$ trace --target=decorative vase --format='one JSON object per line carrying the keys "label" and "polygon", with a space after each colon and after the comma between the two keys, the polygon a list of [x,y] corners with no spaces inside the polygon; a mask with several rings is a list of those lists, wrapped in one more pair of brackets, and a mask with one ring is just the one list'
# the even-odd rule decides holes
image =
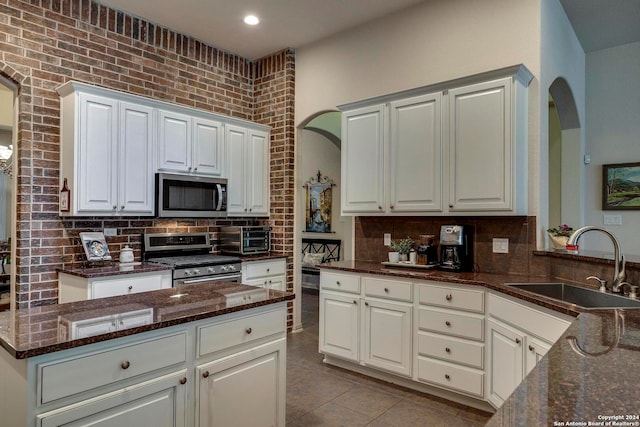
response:
{"label": "decorative vase", "polygon": [[398,263],[400,259],[400,254],[397,252],[389,252],[388,254],[389,260],[389,262],[394,263]]}
{"label": "decorative vase", "polygon": [[549,238],[555,250],[556,249],[566,249],[566,245],[568,241],[569,237],[565,236],[555,236],[551,234],[549,234]]}
{"label": "decorative vase", "polygon": [[399,255],[399,261],[407,261],[409,260],[409,256],[408,253],[402,253],[400,254]]}

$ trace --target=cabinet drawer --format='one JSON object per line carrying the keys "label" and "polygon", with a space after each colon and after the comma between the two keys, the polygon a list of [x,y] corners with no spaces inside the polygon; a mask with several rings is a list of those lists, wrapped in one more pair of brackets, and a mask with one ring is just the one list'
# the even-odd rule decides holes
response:
{"label": "cabinet drawer", "polygon": [[360,276],[321,271],[320,278],[320,285],[321,289],[355,293],[360,293]]}
{"label": "cabinet drawer", "polygon": [[443,309],[419,307],[419,329],[480,341],[484,341],[484,316],[479,315],[458,313]]}
{"label": "cabinet drawer", "polygon": [[447,361],[466,365],[483,370],[484,362],[484,345],[477,342],[467,341],[462,339],[433,334],[425,332],[418,332],[418,352],[422,355]]}
{"label": "cabinet drawer", "polygon": [[380,297],[410,302],[412,301],[412,286],[411,282],[405,282],[385,279],[381,279],[368,277],[363,277],[363,284],[366,296]]}
{"label": "cabinet drawer", "polygon": [[198,357],[213,353],[245,343],[249,342],[278,333],[284,333],[286,329],[286,309],[280,309],[249,316],[245,316],[198,327],[197,329],[198,347]]}
{"label": "cabinet drawer", "polygon": [[41,390],[40,403],[46,403],[65,397],[84,392],[122,380],[150,372],[173,365],[186,362],[186,354],[187,338],[186,331],[172,335],[150,340],[140,343],[99,352],[84,356],[51,363],[44,363],[38,366],[38,374],[41,380]]}
{"label": "cabinet drawer", "polygon": [[420,304],[425,304],[480,313],[484,313],[484,291],[434,285],[418,285],[418,296]]}
{"label": "cabinet drawer", "polygon": [[245,277],[243,278],[249,280],[268,276],[281,275],[285,275],[286,267],[286,263],[284,259],[279,259],[275,260],[257,261],[245,262]]}
{"label": "cabinet drawer", "polygon": [[[123,275],[116,278],[93,280],[91,285],[92,293],[91,291],[92,299],[135,293],[163,289],[163,275],[159,274],[154,274],[150,275]],[[167,283],[170,288],[171,279],[169,279]]]}
{"label": "cabinet drawer", "polygon": [[483,397],[484,385],[484,373],[473,369],[442,362],[436,360],[418,357],[418,379],[427,382],[480,397]]}
{"label": "cabinet drawer", "polygon": [[520,303],[512,301],[506,298],[490,293],[488,303],[490,316],[500,319],[505,322],[524,330],[545,340],[551,343],[556,342],[569,326],[574,319],[567,316],[560,317],[560,314],[554,315],[548,312],[542,307],[535,309]]}

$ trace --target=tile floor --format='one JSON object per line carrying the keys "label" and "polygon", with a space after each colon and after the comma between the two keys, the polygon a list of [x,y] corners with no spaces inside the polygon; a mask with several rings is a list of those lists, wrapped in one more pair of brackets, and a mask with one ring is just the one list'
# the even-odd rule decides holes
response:
{"label": "tile floor", "polygon": [[323,364],[322,357],[318,352],[318,296],[307,292],[302,292],[302,312],[303,332],[290,334],[288,338],[287,377],[287,406],[286,410],[287,426],[293,427],[322,426],[393,426],[402,427],[425,426],[433,427],[442,426],[483,426],[488,420],[491,414],[416,392],[341,369]]}

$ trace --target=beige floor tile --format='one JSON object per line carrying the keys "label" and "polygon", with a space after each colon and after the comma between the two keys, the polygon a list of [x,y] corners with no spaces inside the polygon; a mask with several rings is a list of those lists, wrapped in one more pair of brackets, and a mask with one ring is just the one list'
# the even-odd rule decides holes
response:
{"label": "beige floor tile", "polygon": [[338,397],[333,401],[351,410],[374,418],[382,414],[399,402],[401,398],[369,386],[357,385],[351,389]]}

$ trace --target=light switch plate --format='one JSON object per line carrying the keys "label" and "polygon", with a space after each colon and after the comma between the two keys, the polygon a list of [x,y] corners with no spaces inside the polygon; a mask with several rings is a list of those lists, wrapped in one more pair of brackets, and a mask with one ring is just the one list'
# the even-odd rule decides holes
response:
{"label": "light switch plate", "polygon": [[103,233],[105,237],[110,236],[117,236],[117,229],[115,228],[104,228],[103,231]]}
{"label": "light switch plate", "polygon": [[509,253],[509,239],[507,238],[493,238],[493,253]]}
{"label": "light switch plate", "polygon": [[604,216],[604,220],[603,221],[604,225],[622,225],[622,216],[620,215],[609,215],[605,214]]}
{"label": "light switch plate", "polygon": [[390,246],[391,244],[391,233],[385,233],[383,234],[384,242],[384,246]]}

